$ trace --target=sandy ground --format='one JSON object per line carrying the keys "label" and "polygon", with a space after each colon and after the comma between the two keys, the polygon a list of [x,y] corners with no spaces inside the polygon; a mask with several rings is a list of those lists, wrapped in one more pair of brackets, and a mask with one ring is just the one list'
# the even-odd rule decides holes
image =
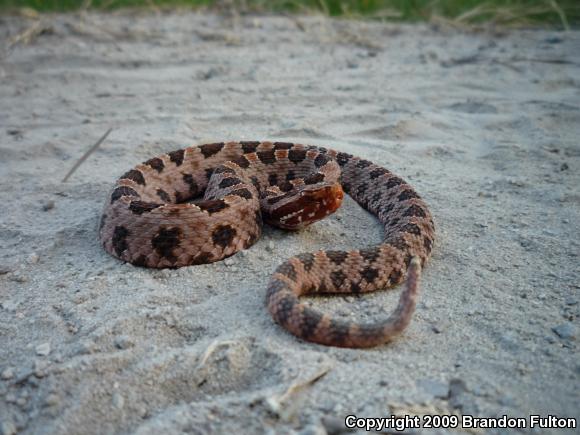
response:
{"label": "sandy ground", "polygon": [[[535,414],[578,418],[580,397],[579,318],[580,188],[580,33],[539,31],[469,32],[443,28],[330,21],[322,18],[226,17],[184,13],[164,15],[101,15],[48,17],[26,38],[12,39],[34,23],[13,17],[1,17],[0,126],[0,434],[161,433],[341,433],[345,416],[387,417],[393,414],[444,414],[523,417]],[[134,268],[107,255],[96,241],[96,226],[105,197],[115,178],[138,162],[184,145],[230,139],[277,139],[324,145],[366,157],[409,179],[431,206],[438,230],[436,249],[423,277],[423,293],[413,323],[398,341],[372,350],[331,349],[299,341],[274,324],[263,305],[265,286],[274,267],[290,255],[325,248],[363,247],[380,241],[381,231],[375,220],[350,200],[336,215],[294,235],[270,228],[253,248],[222,263],[162,271]],[[310,303],[339,316],[371,321],[387,315],[398,300],[398,289],[366,296],[317,298]],[[109,127],[114,131],[65,184],[63,175]],[[565,431],[527,428],[523,432],[561,434]]]}

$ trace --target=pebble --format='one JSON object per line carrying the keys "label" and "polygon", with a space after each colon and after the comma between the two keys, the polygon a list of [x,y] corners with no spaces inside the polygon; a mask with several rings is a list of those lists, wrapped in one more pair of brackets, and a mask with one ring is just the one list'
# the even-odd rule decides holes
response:
{"label": "pebble", "polygon": [[30,264],[37,264],[39,261],[39,255],[35,253],[31,253],[28,257],[27,259],[27,263]]}
{"label": "pebble", "polygon": [[14,370],[12,367],[8,367],[4,369],[0,375],[0,378],[3,380],[8,380],[13,378],[15,373],[14,374]]}
{"label": "pebble", "polygon": [[36,360],[34,364],[34,374],[37,378],[41,378],[45,376],[46,375],[46,371],[49,366],[49,363],[45,361],[40,360]]}
{"label": "pebble", "polygon": [[0,265],[0,275],[3,275],[8,273],[12,271],[13,270],[9,267],[5,265]]}
{"label": "pebble", "polygon": [[559,325],[552,328],[552,329],[560,338],[565,339],[575,340],[577,335],[577,331],[574,325],[570,323],[564,323]]}
{"label": "pebble", "polygon": [[115,338],[115,346],[119,349],[126,349],[130,348],[134,346],[134,341],[128,336],[122,335]]}
{"label": "pebble", "polygon": [[17,272],[15,272],[10,276],[10,280],[14,282],[23,283],[27,282],[28,281],[28,277]]}
{"label": "pebble", "polygon": [[230,258],[228,258],[224,260],[224,264],[227,266],[232,266],[234,264],[234,260]]}
{"label": "pebble", "polygon": [[42,210],[44,211],[48,211],[53,209],[55,207],[55,203],[53,200],[49,200],[45,202],[44,202],[42,206]]}
{"label": "pebble", "polygon": [[115,392],[112,397],[112,403],[114,407],[118,409],[122,409],[124,406],[124,399],[120,393],[116,392]]}
{"label": "pebble", "polygon": [[36,346],[35,350],[37,355],[40,356],[45,356],[49,355],[51,351],[51,347],[49,342],[46,342]]}
{"label": "pebble", "polygon": [[436,322],[431,325],[431,327],[432,331],[437,334],[441,333],[445,330],[445,326],[443,323],[439,322]]}
{"label": "pebble", "polygon": [[47,396],[45,400],[45,406],[52,407],[60,405],[61,401],[59,396],[56,394],[52,393]]}
{"label": "pebble", "polygon": [[269,241],[265,248],[267,252],[273,252],[275,247],[274,243],[273,241]]}

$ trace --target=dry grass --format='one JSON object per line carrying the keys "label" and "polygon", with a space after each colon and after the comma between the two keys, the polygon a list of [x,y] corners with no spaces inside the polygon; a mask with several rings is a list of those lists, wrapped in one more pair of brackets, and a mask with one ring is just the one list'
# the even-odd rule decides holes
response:
{"label": "dry grass", "polygon": [[339,16],[351,18],[365,18],[378,20],[415,21],[444,21],[460,26],[482,24],[489,24],[506,26],[529,26],[533,25],[556,26],[565,30],[580,23],[580,3],[576,0],[385,0],[81,0],[0,0],[0,9],[8,10],[21,9],[40,11],[67,11],[87,9],[91,8],[105,10],[127,7],[137,7],[149,9],[158,12],[162,9],[176,7],[208,8],[222,12],[240,14],[257,12],[294,13],[321,13],[328,16]]}

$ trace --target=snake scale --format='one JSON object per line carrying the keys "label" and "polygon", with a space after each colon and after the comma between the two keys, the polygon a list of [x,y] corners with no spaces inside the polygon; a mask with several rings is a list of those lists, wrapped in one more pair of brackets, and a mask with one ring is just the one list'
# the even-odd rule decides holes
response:
{"label": "snake scale", "polygon": [[[104,249],[114,256],[138,266],[157,268],[176,267],[219,261],[253,245],[259,239],[263,221],[285,229],[296,230],[323,218],[339,208],[345,191],[361,206],[377,217],[385,229],[384,241],[376,246],[348,251],[323,251],[301,254],[288,259],[275,270],[267,287],[266,304],[274,320],[293,334],[307,341],[339,347],[370,347],[390,341],[408,325],[415,308],[421,269],[431,253],[434,240],[434,223],[426,204],[409,184],[388,170],[359,157],[326,148],[292,143],[243,141],[201,145],[178,150],[151,159],[126,172],[116,183],[107,201],[100,221],[99,236]],[[397,284],[407,279],[396,310],[385,321],[363,324],[341,320],[313,309],[298,300],[301,295],[317,293],[364,293]]]}

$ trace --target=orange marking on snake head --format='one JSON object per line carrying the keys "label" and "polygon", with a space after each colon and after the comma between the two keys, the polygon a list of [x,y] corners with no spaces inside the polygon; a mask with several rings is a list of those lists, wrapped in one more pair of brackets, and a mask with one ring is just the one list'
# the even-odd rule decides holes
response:
{"label": "orange marking on snake head", "polygon": [[269,217],[268,221],[273,224],[281,228],[292,230],[303,228],[335,212],[341,206],[344,195],[341,185],[337,183],[332,185],[326,186],[313,190],[304,189],[291,201],[276,209]]}

